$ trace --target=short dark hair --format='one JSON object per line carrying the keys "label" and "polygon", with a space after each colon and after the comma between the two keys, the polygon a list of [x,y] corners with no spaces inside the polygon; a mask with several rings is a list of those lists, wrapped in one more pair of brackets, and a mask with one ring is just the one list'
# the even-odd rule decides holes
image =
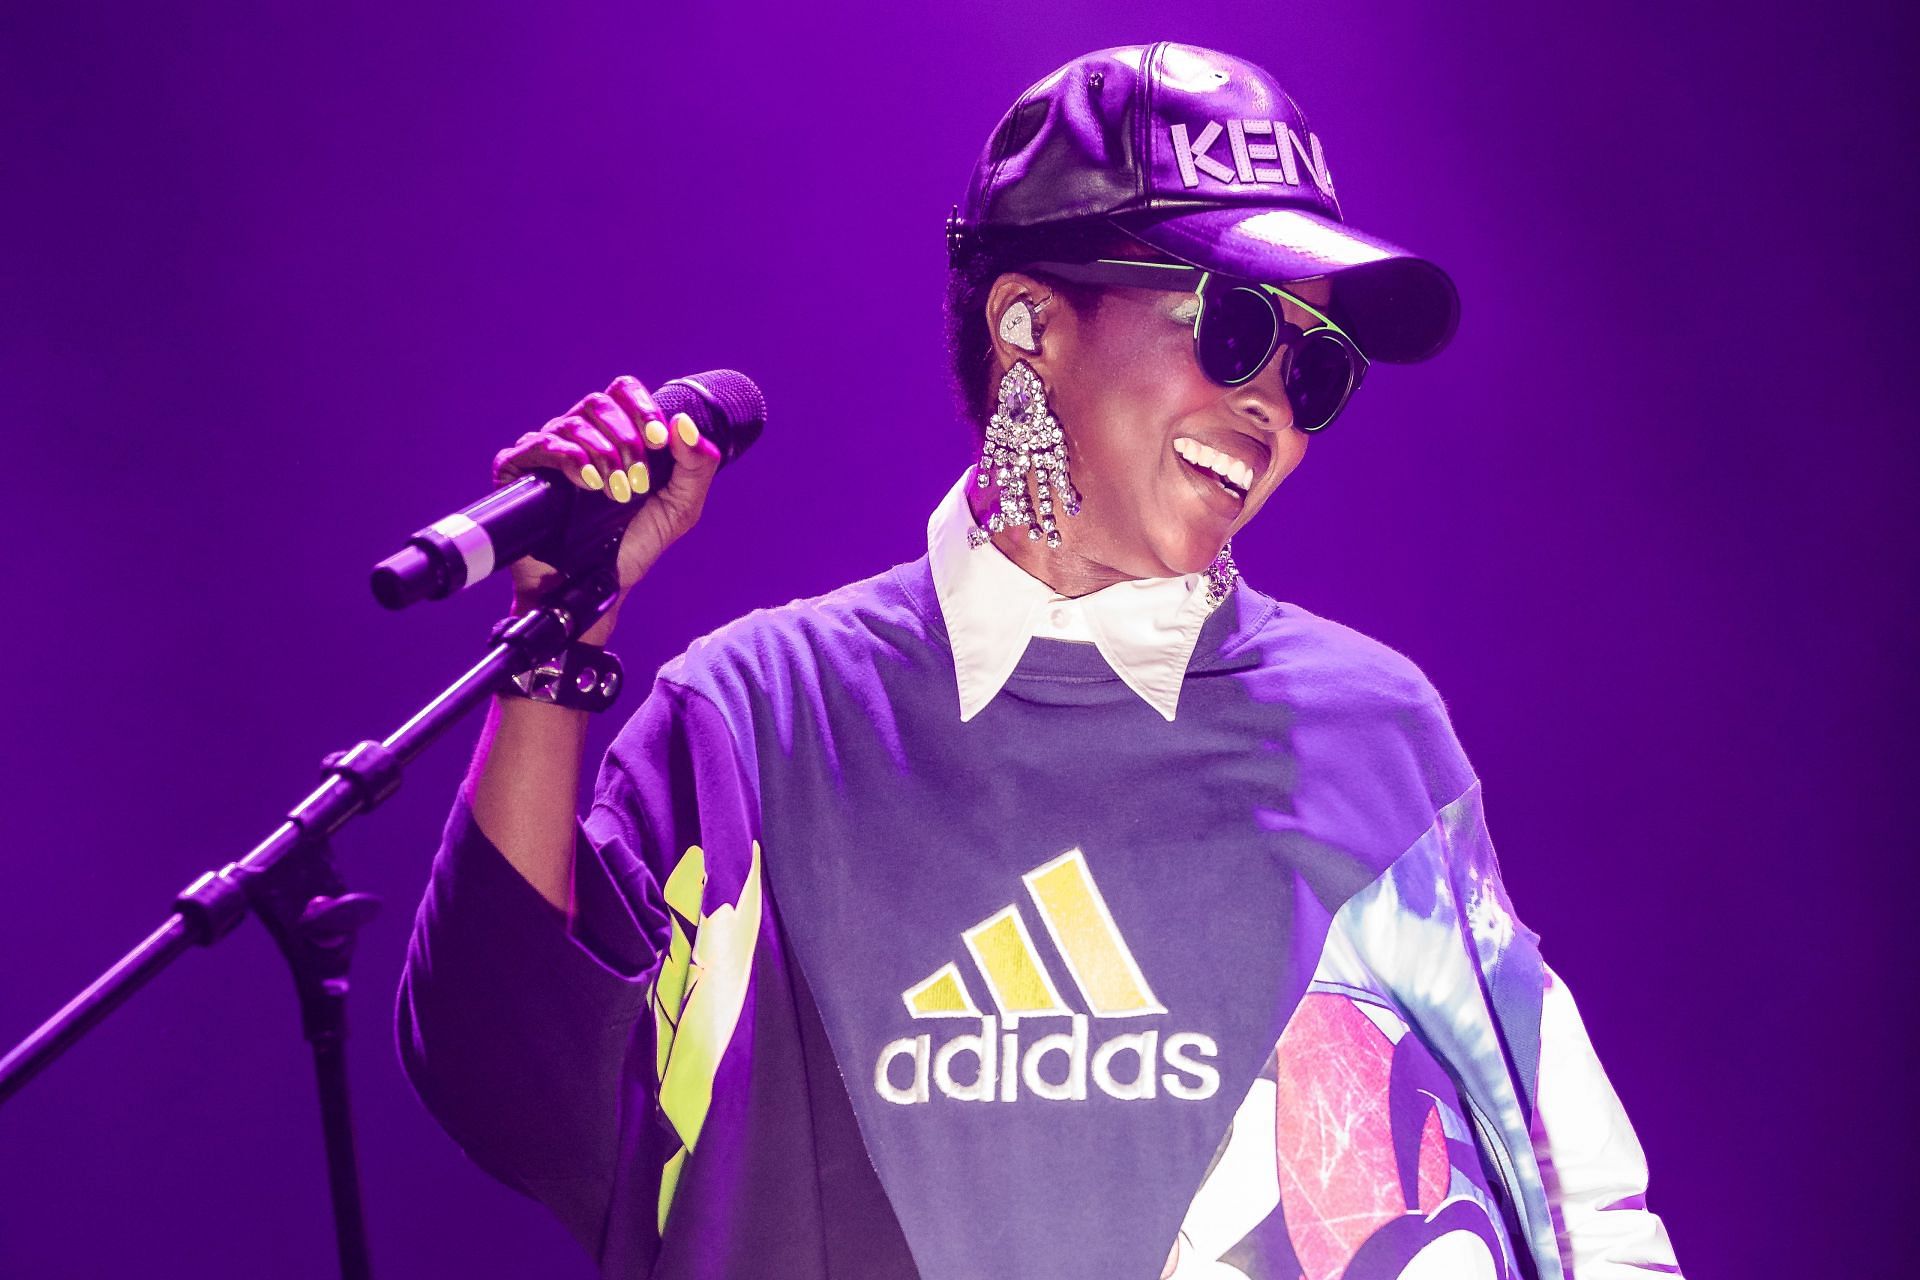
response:
{"label": "short dark hair", "polygon": [[[992,411],[989,378],[992,365],[992,343],[985,315],[986,299],[996,278],[1007,271],[1026,270],[1032,261],[1080,261],[1102,256],[1137,256],[1140,244],[1108,220],[1103,219],[1011,234],[970,235],[958,262],[949,269],[945,301],[945,325],[953,390],[963,417],[972,425],[977,438],[983,437]],[[1093,313],[1104,290],[1101,286],[1067,282],[1043,273],[1029,271],[1080,313]]]}

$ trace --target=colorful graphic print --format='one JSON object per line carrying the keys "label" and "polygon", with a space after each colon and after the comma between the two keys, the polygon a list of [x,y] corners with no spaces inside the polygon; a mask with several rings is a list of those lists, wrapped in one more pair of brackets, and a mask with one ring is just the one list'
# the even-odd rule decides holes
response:
{"label": "colorful graphic print", "polygon": [[1161,1274],[1167,1280],[1512,1280],[1512,1255],[1456,1090],[1429,1050],[1394,1012],[1370,1000],[1317,988],[1302,1000],[1223,1138]]}
{"label": "colorful graphic print", "polygon": [[690,844],[663,885],[671,929],[669,948],[656,975],[650,999],[655,1021],[656,1083],[660,1110],[681,1143],[661,1171],[656,1227],[663,1234],[682,1170],[704,1127],[721,1058],[732,1039],[744,1006],[762,917],[761,847],[755,840],[747,876],[736,902],[707,909],[704,904],[708,877],[704,849]]}

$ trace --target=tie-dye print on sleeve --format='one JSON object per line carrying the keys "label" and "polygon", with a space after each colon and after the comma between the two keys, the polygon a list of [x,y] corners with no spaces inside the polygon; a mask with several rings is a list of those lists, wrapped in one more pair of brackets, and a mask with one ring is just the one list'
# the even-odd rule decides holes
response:
{"label": "tie-dye print on sleeve", "polygon": [[1564,1266],[1572,1280],[1616,1280],[1681,1274],[1665,1225],[1646,1202],[1649,1176],[1645,1154],[1626,1112],[1599,1059],[1566,983],[1550,969],[1542,1014],[1539,1089],[1531,1134],[1551,1208]]}
{"label": "tie-dye print on sleeve", "polygon": [[1530,1115],[1536,1086],[1541,1005],[1544,977],[1538,935],[1519,919],[1505,888],[1484,815],[1481,783],[1477,779],[1464,794],[1441,810],[1435,822],[1444,843],[1447,869],[1464,934],[1470,942],[1482,987],[1487,995],[1519,1091],[1522,1110]]}
{"label": "tie-dye print on sleeve", "polygon": [[[1476,785],[1440,815],[1456,897],[1517,1088],[1547,1216],[1535,1239],[1552,1230],[1562,1271],[1571,1280],[1680,1274],[1664,1225],[1646,1206],[1647,1168],[1638,1140],[1586,1033],[1565,985],[1542,960],[1539,936],[1519,920],[1504,887]],[[1512,1133],[1511,1117],[1502,1113],[1503,1132]]]}

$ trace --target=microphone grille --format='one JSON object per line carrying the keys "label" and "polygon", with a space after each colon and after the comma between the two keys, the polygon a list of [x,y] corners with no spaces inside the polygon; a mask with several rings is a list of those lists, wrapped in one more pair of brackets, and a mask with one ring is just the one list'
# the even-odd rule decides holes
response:
{"label": "microphone grille", "polygon": [[655,393],[656,402],[665,413],[684,411],[694,418],[698,427],[719,446],[727,463],[757,440],[766,423],[765,396],[750,377],[734,369],[716,369],[670,380]]}

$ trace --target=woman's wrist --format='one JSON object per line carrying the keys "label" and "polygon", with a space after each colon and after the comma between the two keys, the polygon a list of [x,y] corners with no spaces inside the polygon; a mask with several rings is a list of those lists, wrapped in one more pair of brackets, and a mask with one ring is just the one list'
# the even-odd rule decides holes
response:
{"label": "woman's wrist", "polygon": [[[540,707],[548,709],[534,714],[536,719],[558,712],[584,723],[594,708],[573,706],[529,694],[524,696],[507,689],[497,691],[495,701],[504,714],[515,717],[526,714],[526,707]],[[611,606],[574,643],[604,648],[617,622],[618,610],[627,592],[622,591]],[[541,607],[546,603],[543,597],[535,595],[525,596],[516,593],[510,616],[519,617]]]}
{"label": "woman's wrist", "polygon": [[[590,626],[579,638],[580,642],[604,647],[615,626],[620,608],[627,594],[626,590],[622,590],[607,611]],[[522,596],[516,592],[511,611],[512,616],[521,616],[545,605],[546,601],[538,596]]]}
{"label": "woman's wrist", "polygon": [[604,647],[616,624],[621,601],[623,595],[585,632],[579,638],[581,643]]}

